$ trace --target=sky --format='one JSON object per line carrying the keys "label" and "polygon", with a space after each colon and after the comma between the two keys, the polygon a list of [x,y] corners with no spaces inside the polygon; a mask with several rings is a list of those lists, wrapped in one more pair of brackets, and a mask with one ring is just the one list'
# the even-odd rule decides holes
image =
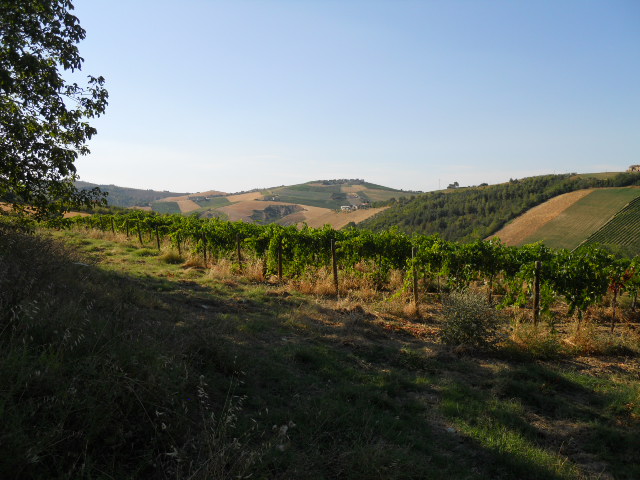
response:
{"label": "sky", "polygon": [[358,178],[397,189],[431,191],[457,181],[462,187],[550,173],[624,171],[630,164],[640,164],[640,3],[636,0],[232,0],[73,0],[76,14],[88,37],[78,45],[85,61],[81,74],[105,76],[110,102],[105,115],[91,122],[99,132],[89,143],[91,153],[76,162],[81,179],[95,183],[181,192],[216,190],[233,192],[333,178]]}

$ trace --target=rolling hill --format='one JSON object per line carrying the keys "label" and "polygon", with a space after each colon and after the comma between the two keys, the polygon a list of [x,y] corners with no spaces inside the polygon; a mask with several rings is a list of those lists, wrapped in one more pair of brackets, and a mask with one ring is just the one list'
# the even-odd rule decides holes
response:
{"label": "rolling hill", "polygon": [[[297,185],[283,186],[237,194],[230,194],[214,190],[203,192],[185,194],[117,187],[112,185],[100,185],[101,189],[109,193],[109,204],[116,206],[146,208],[163,214],[196,214],[206,217],[220,217],[234,221],[240,220],[259,223],[277,223],[285,225],[305,223],[313,227],[321,227],[327,223],[335,228],[341,228],[349,224],[357,224],[384,210],[387,204],[394,199],[420,192],[408,192],[366,182],[360,179],[338,179],[336,180],[319,180]],[[97,185],[80,182],[79,187],[91,188]]]}
{"label": "rolling hill", "polygon": [[163,191],[148,190],[110,185],[96,184],[82,181],[78,181],[74,183],[78,189],[91,189],[99,186],[101,191],[108,193],[107,200],[109,205],[114,206],[127,208],[134,207],[148,207],[151,203],[166,197],[172,197],[186,195],[186,193]]}
{"label": "rolling hill", "polygon": [[509,245],[521,245],[541,241],[550,247],[573,249],[584,244],[605,244],[624,254],[633,255],[640,253],[640,187],[585,189],[556,197],[528,211],[508,224],[494,235]]}
{"label": "rolling hill", "polygon": [[[395,227],[407,233],[438,234],[447,240],[468,242],[488,237],[494,234],[510,222],[537,206],[560,195],[587,189],[596,189],[640,185],[640,173],[605,173],[603,174],[582,174],[546,175],[512,180],[502,184],[450,189],[422,194],[412,199],[397,202],[384,212],[363,222],[360,226],[377,231]],[[620,194],[622,198],[611,199],[615,206],[610,210],[604,207],[605,213],[600,211],[598,194],[593,197],[590,206],[585,208],[587,217],[593,216],[599,218],[591,226],[591,231],[582,240],[598,228],[631,199],[626,194]],[[555,208],[562,210],[567,198],[555,200]],[[526,237],[527,232],[518,234]],[[543,223],[547,220],[537,219]]]}
{"label": "rolling hill", "polygon": [[631,202],[640,197],[640,187],[635,187],[586,189],[556,197],[533,209],[530,210],[494,234],[509,245],[519,245],[541,241],[552,248],[575,248],[603,227]]}

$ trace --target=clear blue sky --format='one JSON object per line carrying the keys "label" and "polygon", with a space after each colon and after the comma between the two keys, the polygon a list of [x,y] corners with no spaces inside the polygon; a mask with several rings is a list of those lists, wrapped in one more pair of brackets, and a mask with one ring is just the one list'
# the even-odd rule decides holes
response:
{"label": "clear blue sky", "polygon": [[330,178],[361,178],[391,187],[428,191],[458,180],[463,186],[547,173],[619,171],[640,162],[640,1],[604,0],[486,0],[324,0],[230,0],[74,0],[75,12],[88,35],[79,47],[85,60],[83,73],[105,76],[111,99],[106,115],[94,122],[99,134],[90,142],[92,154],[77,161],[82,180],[143,188],[193,192],[215,189],[229,192]]}

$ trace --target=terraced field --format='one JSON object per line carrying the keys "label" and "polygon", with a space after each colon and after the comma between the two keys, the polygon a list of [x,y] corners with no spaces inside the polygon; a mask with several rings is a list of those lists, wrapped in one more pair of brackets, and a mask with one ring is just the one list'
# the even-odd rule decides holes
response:
{"label": "terraced field", "polygon": [[619,246],[636,254],[640,252],[640,197],[637,197],[619,212],[608,222],[585,241],[585,244],[591,244],[598,243]]}
{"label": "terraced field", "polygon": [[628,204],[640,196],[640,187],[625,187],[623,188],[610,188],[596,189],[563,211],[554,218],[521,240],[519,244],[531,243],[542,240],[547,245],[554,248],[574,248],[596,233],[601,228]]}

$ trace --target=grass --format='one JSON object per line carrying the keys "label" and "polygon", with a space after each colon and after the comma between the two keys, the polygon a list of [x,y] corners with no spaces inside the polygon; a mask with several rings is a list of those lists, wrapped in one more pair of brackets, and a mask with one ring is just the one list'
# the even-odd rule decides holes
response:
{"label": "grass", "polygon": [[623,188],[607,188],[595,190],[568,208],[557,217],[541,227],[532,235],[524,240],[523,243],[531,243],[541,240],[548,246],[554,248],[564,248],[573,249],[604,225],[629,202],[640,196],[640,189],[629,187]]}
{"label": "grass", "polygon": [[293,284],[276,284],[236,275],[231,263],[205,269],[196,258],[166,262],[176,254],[164,245],[161,252],[123,236],[101,235],[94,239],[79,232],[60,233],[67,247],[49,238],[0,236],[1,301],[0,358],[0,407],[3,413],[1,477],[47,478],[297,478],[407,479],[411,478],[518,479],[637,478],[638,424],[640,420],[640,368],[637,357],[575,357],[565,352],[549,361],[516,355],[508,349],[486,354],[460,354],[438,342],[439,306],[424,306],[421,320],[404,314],[405,300],[371,292],[365,296],[345,291],[339,302],[316,286],[301,294]]}
{"label": "grass", "polygon": [[214,197],[207,200],[203,200],[195,202],[203,209],[209,208],[218,208],[233,204],[225,197]]}
{"label": "grass", "polygon": [[161,214],[177,214],[181,213],[180,207],[177,202],[154,202],[151,204],[153,211],[157,212]]}
{"label": "grass", "polygon": [[590,244],[596,243],[610,245],[629,250],[635,253],[640,252],[640,228],[640,197],[637,197],[621,210],[609,221],[587,239],[585,243]]}

